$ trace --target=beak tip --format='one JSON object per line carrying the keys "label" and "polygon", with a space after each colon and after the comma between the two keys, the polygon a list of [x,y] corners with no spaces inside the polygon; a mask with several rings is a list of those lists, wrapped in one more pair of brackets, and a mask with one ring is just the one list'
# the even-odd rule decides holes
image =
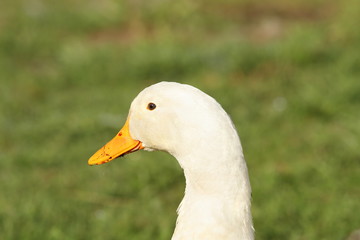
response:
{"label": "beak tip", "polygon": [[112,157],[113,156],[108,157],[110,156],[103,156],[101,157],[91,157],[88,161],[88,165],[90,166],[101,165],[105,163],[107,163],[116,158]]}

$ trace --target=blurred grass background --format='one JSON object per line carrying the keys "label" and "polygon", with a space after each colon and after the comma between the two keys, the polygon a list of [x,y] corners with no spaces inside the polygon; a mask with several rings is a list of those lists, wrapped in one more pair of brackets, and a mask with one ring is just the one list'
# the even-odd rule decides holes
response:
{"label": "blurred grass background", "polygon": [[360,227],[360,121],[360,6],[356,0],[334,1],[275,0],[271,1],[249,0],[183,0],[179,1],[161,0],[89,0],[42,1],[38,0],[2,0],[0,11],[0,124],[1,128],[0,149],[0,239],[35,239],[60,240],[103,239],[170,239],[176,219],[175,211],[183,195],[184,181],[181,169],[172,157],[164,153],[150,153],[142,151],[111,163],[96,167],[87,167],[87,159],[117,132],[124,122],[132,99],[146,86],[161,81],[175,81],[194,85],[216,98],[230,114],[240,134],[249,169],[253,191],[253,214],[257,239],[344,239],[351,231]]}

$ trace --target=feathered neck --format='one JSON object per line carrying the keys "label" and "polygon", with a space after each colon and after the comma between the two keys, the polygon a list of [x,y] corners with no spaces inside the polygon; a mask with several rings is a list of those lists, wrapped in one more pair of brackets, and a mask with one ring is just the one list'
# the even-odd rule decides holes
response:
{"label": "feathered neck", "polygon": [[185,195],[178,209],[178,216],[176,228],[171,240],[196,240],[200,239],[213,240],[250,240],[254,239],[251,212],[251,190],[246,163],[243,156],[241,144],[236,131],[231,124],[227,129],[222,129],[221,134],[199,147],[195,148],[190,154],[175,156],[183,167],[186,180],[186,184]]}

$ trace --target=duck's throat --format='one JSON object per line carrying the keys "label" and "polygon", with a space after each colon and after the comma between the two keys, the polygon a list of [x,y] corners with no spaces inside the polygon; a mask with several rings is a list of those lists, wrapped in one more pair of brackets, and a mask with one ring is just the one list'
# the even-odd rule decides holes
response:
{"label": "duck's throat", "polygon": [[172,240],[210,239],[234,240],[238,239],[247,240],[253,240],[253,230],[250,204],[251,190],[246,165],[244,159],[237,156],[233,163],[215,168],[193,169],[184,169],[186,181],[186,186],[185,195],[178,209],[178,217],[175,231]]}

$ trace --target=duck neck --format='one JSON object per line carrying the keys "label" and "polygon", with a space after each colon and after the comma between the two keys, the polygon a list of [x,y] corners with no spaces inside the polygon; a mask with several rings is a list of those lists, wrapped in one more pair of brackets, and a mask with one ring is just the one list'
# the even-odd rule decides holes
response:
{"label": "duck neck", "polygon": [[[246,165],[238,138],[233,144],[231,149],[220,148],[214,153],[209,145],[209,151],[203,151],[189,154],[178,159],[183,168],[186,181],[185,195],[178,209],[178,215],[177,224],[172,240],[189,239],[219,239],[230,240],[240,239],[253,240],[253,230],[251,213],[250,209],[251,205],[251,189]],[[195,160],[198,164],[193,164]],[[187,156],[191,156],[190,160]]]}

